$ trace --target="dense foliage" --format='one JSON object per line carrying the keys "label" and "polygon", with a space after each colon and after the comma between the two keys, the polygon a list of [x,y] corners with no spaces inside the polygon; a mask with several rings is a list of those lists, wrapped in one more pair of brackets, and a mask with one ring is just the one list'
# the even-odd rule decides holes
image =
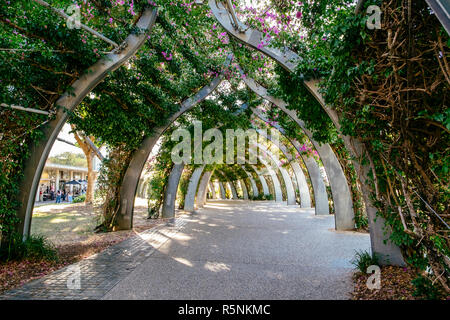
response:
{"label": "dense foliage", "polygon": [[[449,166],[449,129],[447,101],[450,83],[448,64],[450,39],[434,15],[429,10],[425,1],[413,1],[409,6],[403,1],[365,1],[363,11],[371,4],[380,5],[382,16],[382,29],[373,31],[366,27],[367,15],[354,15],[354,7],[338,1],[329,0],[320,2],[310,1],[286,4],[272,3],[278,14],[302,20],[293,22],[273,43],[283,45],[288,39],[289,48],[297,52],[301,58],[294,73],[290,73],[276,66],[279,87],[272,92],[285,99],[314,133],[317,140],[332,142],[335,150],[339,150],[336,131],[323,109],[302,83],[306,80],[322,78],[322,93],[328,106],[336,111],[340,119],[340,134],[358,139],[369,152],[369,160],[376,173],[371,183],[373,187],[372,201],[393,231],[390,240],[402,248],[406,261],[416,267],[433,280],[449,291],[450,271],[448,226],[449,208],[448,170]],[[292,24],[299,29],[299,33],[291,32]]]}
{"label": "dense foliage", "polygon": [[[150,183],[151,215],[158,213],[171,167],[170,154],[172,143],[168,137],[177,125],[192,129],[192,120],[201,120],[204,128],[248,128],[252,126],[249,108],[237,113],[245,101],[251,108],[260,105],[261,100],[240,85],[239,78],[250,76],[268,88],[272,94],[284,99],[312,132],[316,141],[330,144],[340,161],[352,191],[357,227],[365,227],[364,204],[361,198],[361,185],[371,185],[371,201],[392,231],[391,241],[400,246],[407,262],[420,270],[422,274],[416,282],[418,287],[427,288],[430,279],[450,292],[449,185],[450,152],[449,143],[450,118],[448,99],[450,82],[449,55],[450,39],[424,1],[365,1],[362,13],[371,3],[380,6],[382,13],[382,29],[373,31],[366,27],[367,15],[354,13],[354,1],[268,1],[256,6],[237,6],[238,16],[246,24],[264,33],[260,48],[269,44],[283,50],[288,47],[301,57],[294,72],[288,72],[260,53],[230,38],[218,24],[207,6],[185,1],[143,1],[123,0],[88,1],[54,0],[49,2],[55,8],[64,9],[75,2],[79,4],[83,22],[119,45],[129,33],[140,33],[134,25],[146,7],[158,7],[158,19],[146,42],[135,55],[98,85],[71,114],[70,122],[82,131],[108,146],[109,154],[99,178],[100,194],[104,198],[103,221],[97,230],[113,230],[118,209],[121,182],[132,158],[145,138],[154,134],[155,128],[163,127],[184,101],[222,72],[229,80],[229,85],[179,119],[165,134],[153,171],[155,175]],[[30,146],[42,138],[42,128],[53,118],[58,106],[54,104],[64,92],[71,92],[71,84],[106,53],[113,49],[112,45],[82,29],[69,29],[66,21],[35,1],[0,1],[0,103],[48,111],[48,115],[30,113],[0,106],[0,229],[3,244],[14,244],[18,236],[14,231],[17,224],[18,192]],[[371,181],[362,181],[354,166],[356,160],[343,142],[346,136],[361,142],[367,152],[372,172]],[[284,128],[287,136],[305,145],[305,154],[315,156],[311,143],[289,118],[269,108],[265,115]],[[321,92],[328,107],[339,116],[339,123],[333,123],[326,111],[302,83],[312,79],[321,79]],[[217,165],[214,178],[226,180],[246,179],[247,175],[240,166]],[[223,69],[225,58],[232,51],[235,60],[228,70]],[[245,70],[242,76],[237,70],[237,63]]]}
{"label": "dense foliage", "polygon": [[[25,161],[29,156],[29,145],[37,142],[43,137],[40,129],[50,121],[57,106],[54,104],[63,92],[70,90],[70,85],[90,66],[102,55],[112,49],[111,45],[80,29],[69,29],[66,25],[66,21],[55,16],[54,12],[33,1],[13,1],[1,0],[0,5],[0,75],[0,99],[1,103],[49,111],[50,115],[35,114],[1,107],[0,140],[0,228],[3,244],[13,235],[17,221],[16,212],[19,205],[17,198]],[[130,3],[119,3],[115,1],[102,1],[104,2],[82,3],[81,10],[84,20],[89,21],[90,26],[119,43],[134,29],[133,25],[142,9],[142,5],[133,6],[132,12],[129,11]],[[52,6],[65,9],[74,2],[69,0],[52,1]]]}

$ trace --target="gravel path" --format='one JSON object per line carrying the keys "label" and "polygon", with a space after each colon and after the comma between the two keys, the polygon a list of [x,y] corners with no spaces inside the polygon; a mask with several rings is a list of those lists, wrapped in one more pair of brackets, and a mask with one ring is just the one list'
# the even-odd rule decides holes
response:
{"label": "gravel path", "polygon": [[[368,234],[334,231],[334,216],[314,216],[314,210],[270,202],[227,201],[211,201],[194,215],[181,214],[173,221],[156,226],[88,258],[4,294],[0,299],[348,299],[352,290],[352,266],[349,261],[353,258],[355,250],[370,250],[370,240]],[[80,287],[73,287],[73,278],[78,276]]]}
{"label": "gravel path", "polygon": [[352,288],[352,266],[349,261],[353,258],[355,249],[370,250],[370,241],[368,234],[334,231],[334,216],[314,216],[313,209],[300,209],[296,206],[288,206],[271,202],[211,201],[195,215],[191,216],[185,226],[104,296],[103,299],[348,299]]}

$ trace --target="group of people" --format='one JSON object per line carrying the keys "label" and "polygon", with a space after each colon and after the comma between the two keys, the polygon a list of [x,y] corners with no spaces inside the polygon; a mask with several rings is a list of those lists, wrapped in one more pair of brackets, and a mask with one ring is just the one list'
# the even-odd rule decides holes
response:
{"label": "group of people", "polygon": [[66,189],[59,190],[55,192],[53,187],[49,187],[47,186],[44,192],[43,192],[42,188],[45,186],[42,186],[39,191],[39,201],[44,201],[48,200],[52,201],[55,200],[55,203],[67,202],[71,203],[72,202],[75,195],[79,194],[83,194],[86,192],[86,188],[81,188],[78,193],[74,193],[70,191],[66,191]]}
{"label": "group of people", "polygon": [[67,197],[67,202],[71,203],[73,200],[73,196],[71,192],[66,193],[66,192],[65,188],[61,193],[61,190],[58,190],[56,194],[56,203],[61,203],[61,201],[65,202]]}

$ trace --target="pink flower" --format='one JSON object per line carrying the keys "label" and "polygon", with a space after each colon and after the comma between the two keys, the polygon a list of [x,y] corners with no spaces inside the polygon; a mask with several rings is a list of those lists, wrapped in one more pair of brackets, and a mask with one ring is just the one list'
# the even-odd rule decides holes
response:
{"label": "pink flower", "polygon": [[296,16],[298,19],[302,18],[302,12],[298,11],[296,14]]}
{"label": "pink flower", "polygon": [[172,56],[173,57],[171,53],[168,55],[167,54],[167,53],[163,51],[162,54],[167,61],[168,61],[172,60]]}

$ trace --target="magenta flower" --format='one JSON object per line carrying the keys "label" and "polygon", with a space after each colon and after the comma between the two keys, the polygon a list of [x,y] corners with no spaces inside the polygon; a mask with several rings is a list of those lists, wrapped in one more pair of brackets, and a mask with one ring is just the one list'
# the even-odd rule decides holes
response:
{"label": "magenta flower", "polygon": [[162,54],[167,61],[171,61],[173,57],[171,53],[168,55],[167,53],[163,51]]}

